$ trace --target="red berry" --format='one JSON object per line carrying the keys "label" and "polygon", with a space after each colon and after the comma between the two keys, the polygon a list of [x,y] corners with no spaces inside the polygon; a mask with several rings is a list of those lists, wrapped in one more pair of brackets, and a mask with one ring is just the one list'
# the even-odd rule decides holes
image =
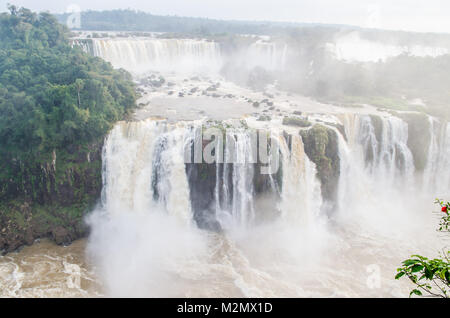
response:
{"label": "red berry", "polygon": [[447,213],[448,209],[447,206],[443,206],[441,210],[442,212]]}

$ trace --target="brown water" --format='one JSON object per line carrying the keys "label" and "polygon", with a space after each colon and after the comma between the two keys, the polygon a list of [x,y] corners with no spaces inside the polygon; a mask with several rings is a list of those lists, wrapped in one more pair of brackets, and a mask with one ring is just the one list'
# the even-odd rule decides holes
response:
{"label": "brown water", "polygon": [[9,253],[5,256],[0,257],[0,284],[1,288],[0,293],[0,297],[96,297],[101,296],[100,289],[100,285],[85,258],[85,252],[86,240],[78,240],[68,247],[58,246],[48,240],[42,240],[30,246],[25,247],[18,252]]}
{"label": "brown water", "polygon": [[[139,265],[138,272],[131,271],[127,264],[123,268],[123,272],[112,277],[101,273],[96,274],[86,255],[87,240],[79,240],[67,247],[58,246],[47,240],[43,240],[14,253],[0,257],[0,275],[1,297],[102,297],[106,296],[171,297],[407,297],[412,286],[406,279],[398,281],[394,280],[395,270],[404,258],[417,249],[424,250],[418,246],[410,247],[404,242],[388,242],[369,236],[356,236],[350,232],[339,231],[330,246],[301,260],[292,258],[289,251],[276,246],[269,246],[270,239],[264,243],[264,252],[254,240],[261,242],[261,236],[247,237],[244,242],[227,236],[210,233],[201,234],[207,242],[208,255],[177,261],[171,258],[155,260],[168,265],[155,276],[149,276],[145,269],[152,263]],[[129,282],[134,286],[130,293],[126,292]],[[125,257],[118,249],[117,257]],[[108,287],[102,288],[101,278]],[[140,255],[127,255],[132,258]],[[109,280],[117,280],[113,284]]]}

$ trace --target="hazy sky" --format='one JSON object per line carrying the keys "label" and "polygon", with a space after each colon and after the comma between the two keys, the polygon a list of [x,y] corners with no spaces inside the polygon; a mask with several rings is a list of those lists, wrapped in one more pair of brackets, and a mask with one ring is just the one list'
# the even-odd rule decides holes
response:
{"label": "hazy sky", "polygon": [[4,11],[7,3],[11,3],[29,8],[35,11],[47,10],[53,12],[65,12],[70,4],[75,4],[82,10],[96,10],[122,8],[137,9],[155,14],[204,17],[221,19],[260,20],[349,24],[368,27],[426,32],[443,32],[450,33],[450,1],[446,0],[293,0],[125,0],[38,0],[0,0],[0,10]]}

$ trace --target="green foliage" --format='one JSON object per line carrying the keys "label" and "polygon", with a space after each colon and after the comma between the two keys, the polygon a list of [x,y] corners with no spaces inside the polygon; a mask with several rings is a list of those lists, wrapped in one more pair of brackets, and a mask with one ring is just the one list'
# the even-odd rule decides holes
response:
{"label": "green foliage", "polygon": [[404,276],[408,277],[417,287],[410,292],[410,296],[414,295],[423,296],[424,293],[433,296],[447,298],[450,296],[450,259],[449,261],[450,252],[447,252],[448,255],[444,255],[443,259],[433,259],[431,260],[425,257],[418,255],[413,255],[411,259],[408,259],[403,262],[403,266],[397,269],[398,274],[394,277],[398,279]]}
{"label": "green foliage", "polygon": [[296,126],[304,128],[309,127],[312,125],[307,119],[300,118],[298,117],[284,117],[282,123],[284,125]]}
{"label": "green foliage", "polygon": [[[420,255],[414,255],[409,259],[405,260],[402,264],[403,266],[397,269],[397,274],[394,279],[399,279],[405,276],[416,286],[410,293],[410,297],[413,295],[422,296],[426,295],[434,297],[449,298],[450,296],[450,251],[444,251],[441,258],[429,259]],[[445,203],[439,199],[435,202],[441,206],[441,212],[445,214],[441,217],[441,221],[439,231],[448,233],[449,231],[450,218],[448,210],[450,206],[449,202]]]}
{"label": "green foliage", "polygon": [[337,194],[337,190],[340,171],[340,160],[337,147],[338,146],[337,133],[332,129],[320,124],[316,124],[311,128],[307,130],[299,130],[304,144],[305,151],[311,161],[312,160],[316,165],[317,171],[317,175],[321,182],[322,196],[327,200],[331,201],[335,200]]}
{"label": "green foliage", "polygon": [[[18,175],[17,171],[26,171],[41,163],[51,161],[51,151],[65,152],[102,139],[115,122],[121,119],[135,107],[136,97],[130,75],[122,70],[114,70],[110,64],[86,54],[80,49],[70,47],[68,40],[69,31],[51,15],[47,13],[36,14],[27,9],[9,6],[10,13],[0,13],[0,155],[2,159],[0,166],[0,182],[4,184],[6,179],[20,185],[24,176]],[[0,189],[1,196],[5,189]]]}

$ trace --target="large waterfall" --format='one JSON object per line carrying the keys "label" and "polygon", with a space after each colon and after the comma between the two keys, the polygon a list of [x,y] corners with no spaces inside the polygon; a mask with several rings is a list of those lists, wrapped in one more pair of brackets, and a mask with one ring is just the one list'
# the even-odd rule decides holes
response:
{"label": "large waterfall", "polygon": [[[219,124],[220,139],[201,139],[211,124],[203,121],[169,123],[164,120],[149,120],[118,123],[106,139],[103,156],[103,191],[101,208],[88,219],[92,229],[89,248],[90,254],[100,268],[109,294],[114,295],[158,296],[209,295],[269,296],[280,295],[321,295],[338,286],[343,289],[339,295],[371,294],[364,286],[364,272],[359,274],[362,285],[349,287],[342,282],[354,279],[352,272],[330,269],[336,266],[344,268],[370,265],[378,261],[373,255],[384,250],[384,261],[395,266],[401,253],[436,245],[425,230],[434,226],[424,211],[430,208],[427,201],[433,198],[429,191],[423,191],[408,144],[408,124],[398,117],[346,114],[337,116],[345,129],[328,128],[336,133],[340,168],[336,201],[334,205],[322,199],[317,167],[307,153],[303,139],[295,129],[281,129],[276,125],[252,128],[253,120],[236,127],[229,123]],[[431,154],[424,175],[426,180],[432,180],[448,170],[440,170],[448,163],[435,148],[445,148],[449,129],[432,126],[438,133],[427,151]],[[270,174],[262,174],[263,165],[256,160],[261,154],[252,147],[254,141],[263,142],[262,135],[270,140],[268,154],[277,153],[280,157],[279,168]],[[207,284],[209,279],[217,279],[218,288],[207,292],[195,286]],[[389,286],[388,295],[400,295],[389,276],[383,276],[383,282]],[[196,146],[203,156],[210,151],[215,161],[197,161]],[[307,277],[318,274],[325,276],[312,286]],[[341,260],[342,255],[347,255],[348,261]],[[389,274],[391,267],[381,269]]]}
{"label": "large waterfall", "polygon": [[[223,159],[208,164],[191,162],[190,157],[203,128],[201,123],[183,123],[171,124],[158,120],[146,120],[137,122],[122,122],[116,125],[106,140],[103,155],[103,181],[102,206],[109,213],[139,213],[162,209],[186,224],[196,221],[200,227],[214,228],[213,223],[219,224],[220,228],[231,229],[251,226],[262,220],[256,216],[263,214],[258,210],[258,200],[272,199],[280,203],[272,205],[275,211],[264,211],[273,215],[279,215],[291,221],[307,222],[320,210],[321,199],[315,166],[305,154],[304,147],[300,136],[292,136],[289,145],[285,137],[278,134],[272,139],[279,144],[277,148],[282,158],[280,170],[268,175],[261,174],[261,166],[256,160],[253,142],[256,131],[246,128],[228,129],[218,146],[217,151],[223,151]],[[296,205],[291,205],[294,199],[301,199]],[[202,184],[214,187],[206,190]],[[282,169],[290,173],[281,173]]]}
{"label": "large waterfall", "polygon": [[183,147],[188,130],[181,126],[169,127],[158,121],[143,121],[130,123],[119,123],[111,132],[105,143],[103,159],[103,185],[102,201],[106,210],[111,213],[127,213],[146,212],[153,209],[161,208],[178,218],[180,222],[188,223],[192,221],[190,205],[188,186],[184,168]]}
{"label": "large waterfall", "polygon": [[110,62],[117,68],[123,68],[131,72],[140,74],[149,71],[177,72],[182,73],[209,72],[218,71],[222,64],[221,54],[219,45],[214,42],[203,40],[179,39],[163,39],[149,38],[141,39],[128,38],[124,39],[93,39],[93,54]]}
{"label": "large waterfall", "polygon": [[137,75],[152,71],[188,74],[194,73],[217,74],[225,62],[237,63],[241,67],[248,69],[256,67],[261,67],[271,71],[280,71],[285,69],[288,56],[288,46],[284,43],[276,43],[259,39],[245,47],[237,54],[226,55],[222,52],[221,45],[217,42],[200,39],[188,39],[138,38],[113,38],[73,39],[71,45],[80,47],[86,52],[110,62],[116,68],[123,68]]}

